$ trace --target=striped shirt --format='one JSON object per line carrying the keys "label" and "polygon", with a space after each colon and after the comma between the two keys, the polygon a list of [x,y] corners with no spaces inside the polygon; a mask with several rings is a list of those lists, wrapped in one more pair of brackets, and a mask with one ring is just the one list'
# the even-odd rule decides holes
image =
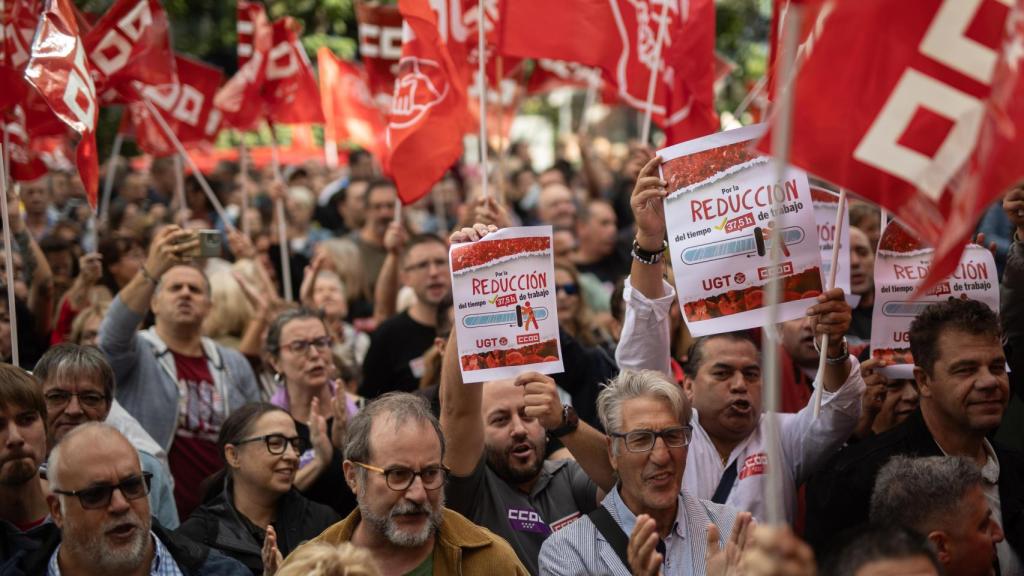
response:
{"label": "striped shirt", "polygon": [[[153,560],[149,572],[150,576],[184,576],[182,572],[166,547],[154,533],[149,532],[155,547]],[[58,556],[60,549],[60,545],[58,545],[51,557],[48,565],[47,576],[61,576],[58,560]]]}

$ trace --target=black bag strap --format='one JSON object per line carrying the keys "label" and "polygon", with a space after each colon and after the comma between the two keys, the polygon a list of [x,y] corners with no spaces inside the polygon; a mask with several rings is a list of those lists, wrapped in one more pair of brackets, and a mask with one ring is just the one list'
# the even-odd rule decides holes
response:
{"label": "black bag strap", "polygon": [[724,504],[728,497],[734,485],[737,475],[737,457],[732,463],[723,473],[719,483],[711,499],[711,501],[717,504]]}
{"label": "black bag strap", "polygon": [[614,520],[605,506],[599,505],[596,509],[590,512],[588,516],[608,542],[619,557],[625,567],[629,570],[629,565],[627,552],[628,544],[628,537],[618,524]]}

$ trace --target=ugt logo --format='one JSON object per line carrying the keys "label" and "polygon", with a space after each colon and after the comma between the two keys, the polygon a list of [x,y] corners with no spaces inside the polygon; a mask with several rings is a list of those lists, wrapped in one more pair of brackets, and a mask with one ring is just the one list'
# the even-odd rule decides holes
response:
{"label": "ugt logo", "polygon": [[442,102],[448,94],[450,87],[441,66],[437,61],[408,56],[399,60],[399,72],[396,78],[389,127],[393,129],[403,129],[415,125],[429,110]]}

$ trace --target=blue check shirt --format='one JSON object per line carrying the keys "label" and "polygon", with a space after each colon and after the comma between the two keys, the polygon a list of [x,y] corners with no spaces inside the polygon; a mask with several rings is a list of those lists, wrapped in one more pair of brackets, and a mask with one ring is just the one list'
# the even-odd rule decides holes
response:
{"label": "blue check shirt", "polygon": [[[155,549],[154,558],[149,572],[150,576],[184,576],[181,570],[178,566],[168,550],[156,535],[151,532],[150,535],[155,545]],[[48,564],[47,576],[62,576],[58,564],[58,557],[60,546],[59,544],[57,548],[53,553]]]}

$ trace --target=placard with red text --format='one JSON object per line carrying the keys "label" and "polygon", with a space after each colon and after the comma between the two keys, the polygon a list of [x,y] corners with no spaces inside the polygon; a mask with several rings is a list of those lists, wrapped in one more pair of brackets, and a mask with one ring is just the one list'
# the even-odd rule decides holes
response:
{"label": "placard with red text", "polygon": [[[764,133],[764,125],[754,125],[678,144],[660,151],[662,179],[668,182],[669,194],[665,201],[665,213],[672,264],[681,308],[691,334],[697,336],[764,326],[768,321],[766,290],[770,277],[781,277],[783,287],[778,318],[779,322],[802,317],[822,291],[822,263],[812,198],[805,172],[787,167],[782,183],[777,181],[777,169],[772,159],[753,151],[750,144]],[[782,257],[774,272],[771,263],[771,243],[780,237]],[[779,202],[779,214],[772,206],[776,197]]]}
{"label": "placard with red text", "polygon": [[871,357],[884,359],[889,365],[879,370],[886,378],[913,379],[913,361],[909,340],[910,325],[920,312],[929,305],[951,297],[976,300],[983,302],[999,314],[999,285],[994,257],[988,249],[975,244],[968,244],[953,274],[943,280],[925,294],[916,299],[910,297],[927,275],[932,262],[933,250],[919,242],[915,236],[897,222],[892,222],[886,228],[880,240],[875,262],[875,298],[872,316]]}
{"label": "placard with red text", "polygon": [[452,245],[449,252],[459,359],[464,382],[469,383],[512,377],[531,369],[546,374],[564,372],[560,346],[554,277],[551,225],[502,229],[477,242]]}

